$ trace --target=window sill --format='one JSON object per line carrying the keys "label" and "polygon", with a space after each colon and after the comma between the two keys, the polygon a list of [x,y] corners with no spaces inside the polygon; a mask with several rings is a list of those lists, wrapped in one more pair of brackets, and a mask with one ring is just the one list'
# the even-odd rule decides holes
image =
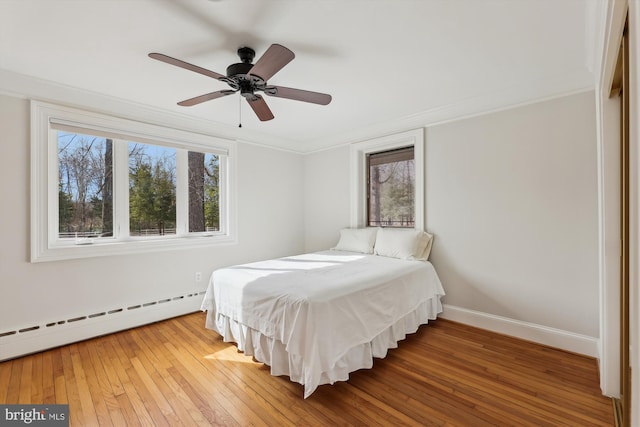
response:
{"label": "window sill", "polygon": [[124,241],[108,241],[96,238],[89,242],[76,242],[76,241],[60,243],[43,248],[38,248],[31,253],[31,263],[44,262],[121,255],[189,249],[236,244],[237,240],[233,236],[204,234],[193,236],[177,236],[143,239],[135,239]]}

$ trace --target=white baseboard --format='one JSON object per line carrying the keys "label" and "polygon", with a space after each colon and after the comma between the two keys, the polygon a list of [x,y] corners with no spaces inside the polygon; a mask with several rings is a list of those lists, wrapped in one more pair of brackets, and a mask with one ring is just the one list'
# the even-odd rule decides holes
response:
{"label": "white baseboard", "polygon": [[31,325],[26,328],[8,332],[0,330],[0,361],[8,360],[25,355],[123,330],[198,311],[201,305],[204,292],[194,292],[169,298],[129,306],[62,320],[41,325]]}
{"label": "white baseboard", "polygon": [[476,327],[511,336],[568,351],[596,358],[598,357],[598,339],[596,338],[536,324],[521,321],[450,305],[443,304],[443,312],[438,317],[466,324]]}
{"label": "white baseboard", "polygon": [[[0,361],[6,360],[79,341],[197,311],[200,309],[203,292],[196,292],[172,298],[89,315],[64,321],[32,326],[8,335],[0,336]],[[445,304],[443,312],[439,317],[561,349],[593,357],[598,357],[598,339],[566,331]]]}

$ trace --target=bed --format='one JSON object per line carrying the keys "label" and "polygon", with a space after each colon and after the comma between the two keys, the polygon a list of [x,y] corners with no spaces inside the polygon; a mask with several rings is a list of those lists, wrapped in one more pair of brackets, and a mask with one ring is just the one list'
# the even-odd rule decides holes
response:
{"label": "bed", "polygon": [[442,312],[441,298],[445,293],[433,265],[427,260],[433,239],[427,233],[411,230],[366,229],[341,229],[341,238],[336,247],[330,250],[222,268],[213,272],[202,305],[202,310],[207,312],[206,327],[219,333],[225,341],[236,343],[239,350],[270,367],[272,376],[285,375],[304,386],[304,398],[309,397],[319,385],[348,380],[351,371],[373,367],[373,358],[385,358],[388,349],[397,347],[397,343]]}

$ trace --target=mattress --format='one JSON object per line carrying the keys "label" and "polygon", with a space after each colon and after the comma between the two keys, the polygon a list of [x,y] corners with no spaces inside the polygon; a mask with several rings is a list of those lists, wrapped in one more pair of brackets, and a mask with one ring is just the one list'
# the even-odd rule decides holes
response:
{"label": "mattress", "polygon": [[206,327],[219,333],[227,341],[237,342],[239,350],[270,366],[272,375],[288,375],[291,380],[304,385],[306,399],[320,385],[348,379],[348,374],[354,370],[372,367],[372,357],[384,357],[388,348],[393,348],[408,333],[415,332],[419,326],[435,318],[442,310],[440,299],[445,294],[433,265],[425,261],[413,261],[349,252],[331,250],[229,267],[217,270],[212,274],[201,308],[207,312]]}

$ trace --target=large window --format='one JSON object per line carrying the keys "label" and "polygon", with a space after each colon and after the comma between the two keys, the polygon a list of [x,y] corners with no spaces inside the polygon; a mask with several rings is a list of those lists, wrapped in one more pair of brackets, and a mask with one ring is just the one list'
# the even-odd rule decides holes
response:
{"label": "large window", "polygon": [[351,149],[351,227],[379,226],[384,227],[402,227],[423,229],[425,224],[424,205],[424,129],[418,129],[352,144]]}
{"label": "large window", "polygon": [[367,154],[367,220],[367,226],[400,227],[414,228],[415,224],[415,183],[414,146]]}
{"label": "large window", "polygon": [[32,261],[40,261],[148,251],[179,247],[188,247],[234,241],[231,189],[234,180],[232,163],[235,145],[227,140],[35,102],[32,106]]}

